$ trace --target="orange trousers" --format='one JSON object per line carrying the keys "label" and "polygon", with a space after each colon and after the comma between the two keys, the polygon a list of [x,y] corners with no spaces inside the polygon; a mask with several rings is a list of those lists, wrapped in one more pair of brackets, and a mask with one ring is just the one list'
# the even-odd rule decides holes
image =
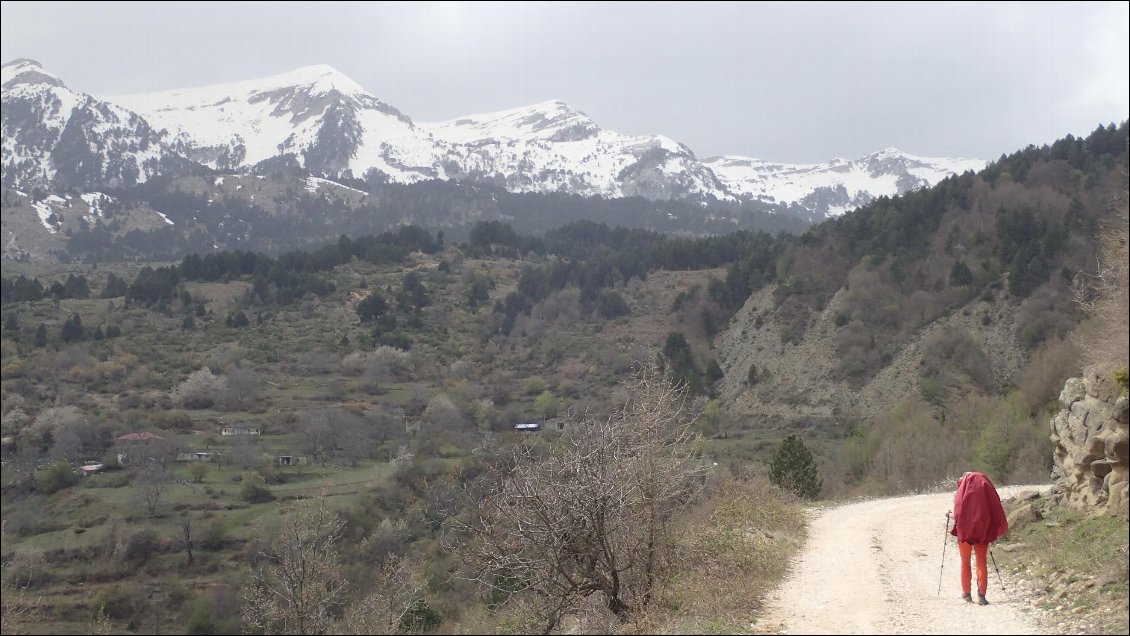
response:
{"label": "orange trousers", "polygon": [[958,544],[961,563],[961,583],[963,593],[967,594],[971,593],[971,566],[970,562],[971,552],[975,552],[976,558],[978,593],[983,596],[986,594],[988,581],[987,560],[988,544],[972,544],[960,542]]}

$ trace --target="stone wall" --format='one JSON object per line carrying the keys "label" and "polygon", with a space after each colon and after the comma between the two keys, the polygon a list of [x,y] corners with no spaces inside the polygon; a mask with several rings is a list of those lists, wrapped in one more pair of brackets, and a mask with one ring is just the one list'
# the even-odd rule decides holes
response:
{"label": "stone wall", "polygon": [[1056,444],[1053,473],[1056,480],[1053,499],[1077,506],[1101,508],[1112,514],[1127,514],[1128,503],[1128,402],[1108,374],[1089,370],[1083,377],[1068,379],[1059,398],[1061,409],[1051,420],[1051,439]]}

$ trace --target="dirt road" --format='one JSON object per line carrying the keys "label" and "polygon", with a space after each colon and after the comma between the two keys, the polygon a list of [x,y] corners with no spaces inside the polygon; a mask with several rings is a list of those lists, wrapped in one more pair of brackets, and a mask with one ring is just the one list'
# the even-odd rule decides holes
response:
{"label": "dirt road", "polygon": [[[763,618],[753,627],[757,633],[814,634],[1045,634],[1036,622],[1033,609],[1002,574],[1009,591],[1004,593],[990,561],[989,606],[965,603],[960,597],[959,566],[954,538],[948,538],[940,594],[938,590],[946,512],[952,508],[952,492],[867,501],[812,512],[807,543],[785,582],[769,596]],[[1002,499],[1044,487],[1033,486],[1001,488]]]}

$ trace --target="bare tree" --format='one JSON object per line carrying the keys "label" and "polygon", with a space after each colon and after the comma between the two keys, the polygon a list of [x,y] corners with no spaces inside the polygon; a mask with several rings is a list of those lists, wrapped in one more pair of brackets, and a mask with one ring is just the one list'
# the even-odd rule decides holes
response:
{"label": "bare tree", "polygon": [[258,374],[246,366],[237,366],[227,373],[224,383],[224,390],[219,400],[226,408],[231,409],[245,408],[254,404],[262,388],[262,382]]}
{"label": "bare tree", "polygon": [[344,532],[345,523],[340,517],[326,509],[326,498],[323,494],[316,504],[291,510],[284,514],[278,536],[268,547],[257,555],[258,564],[254,567],[251,585],[244,596],[241,615],[244,628],[267,634],[325,634],[332,622],[332,615],[344,602],[346,580],[338,563],[336,544]]}
{"label": "bare tree", "polygon": [[193,563],[193,549],[194,545],[193,532],[193,525],[191,517],[187,512],[179,517],[177,524],[179,531],[178,541],[185,550],[187,554],[189,566]]}
{"label": "bare tree", "polygon": [[607,417],[586,417],[567,427],[561,451],[538,457],[532,447],[518,449],[483,496],[473,496],[473,513],[451,520],[453,529],[470,535],[470,540],[455,548],[450,534],[447,543],[469,567],[468,575],[504,598],[517,594],[537,602],[539,627],[548,634],[587,597],[598,594],[604,606],[625,623],[646,607],[671,564],[671,547],[666,525],[676,509],[693,495],[705,468],[695,452],[691,420],[683,415],[685,391],[674,387],[651,366],[639,375],[627,389],[628,400]]}
{"label": "bare tree", "polygon": [[350,411],[336,408],[330,409],[309,410],[301,417],[298,430],[302,451],[324,466],[328,462],[346,462],[355,467],[358,460],[370,455],[372,446],[370,428],[360,416]]}
{"label": "bare tree", "polygon": [[234,466],[245,470],[258,464],[262,454],[259,449],[257,436],[235,436],[228,449],[221,458],[229,465]]}
{"label": "bare tree", "polygon": [[161,496],[164,492],[167,484],[167,474],[164,468],[158,463],[148,462],[133,476],[134,494],[134,501],[145,508],[148,517],[156,516]]}
{"label": "bare tree", "polygon": [[337,412],[330,409],[315,409],[304,414],[299,425],[299,437],[303,451],[309,455],[311,460],[319,462],[322,466],[336,453],[340,440],[341,432],[337,424]]}

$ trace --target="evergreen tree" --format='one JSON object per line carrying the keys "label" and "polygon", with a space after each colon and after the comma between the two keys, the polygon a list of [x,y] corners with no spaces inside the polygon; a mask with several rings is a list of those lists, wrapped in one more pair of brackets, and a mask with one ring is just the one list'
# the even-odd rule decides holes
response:
{"label": "evergreen tree", "polygon": [[65,293],[67,298],[78,299],[84,299],[89,298],[90,293],[88,283],[84,275],[79,275],[69,274],[64,286]]}
{"label": "evergreen tree", "polygon": [[250,321],[246,315],[242,310],[237,310],[234,314],[230,315],[226,322],[227,326],[235,328],[243,328],[250,325]]}
{"label": "evergreen tree", "polygon": [[21,329],[18,320],[18,316],[16,312],[12,312],[6,317],[4,325],[4,333],[11,337],[15,338]]}
{"label": "evergreen tree", "polygon": [[700,395],[703,391],[700,373],[696,364],[689,344],[681,332],[670,332],[667,338],[662,353],[663,358],[667,363],[667,369],[673,379],[686,385],[691,395]]}
{"label": "evergreen tree", "polygon": [[61,334],[62,339],[66,342],[70,342],[82,339],[84,331],[81,318],[78,313],[74,313],[71,318],[64,323]]}
{"label": "evergreen tree", "polygon": [[105,287],[101,295],[102,298],[113,298],[125,296],[129,287],[125,280],[113,273],[110,273]]}
{"label": "evergreen tree", "polygon": [[384,314],[388,309],[388,304],[380,294],[373,292],[368,297],[357,304],[356,311],[362,322],[371,322]]}
{"label": "evergreen tree", "polygon": [[816,466],[811,453],[800,439],[795,435],[789,435],[782,443],[772,458],[769,474],[772,483],[805,498],[813,499],[818,496],[822,486],[822,480],[818,475]]}
{"label": "evergreen tree", "polygon": [[954,263],[949,276],[949,281],[951,286],[956,287],[968,285],[972,284],[973,280],[972,272],[963,261],[959,260]]}
{"label": "evergreen tree", "polygon": [[47,331],[44,323],[39,323],[39,324],[35,333],[33,343],[37,347],[44,347],[47,343]]}

